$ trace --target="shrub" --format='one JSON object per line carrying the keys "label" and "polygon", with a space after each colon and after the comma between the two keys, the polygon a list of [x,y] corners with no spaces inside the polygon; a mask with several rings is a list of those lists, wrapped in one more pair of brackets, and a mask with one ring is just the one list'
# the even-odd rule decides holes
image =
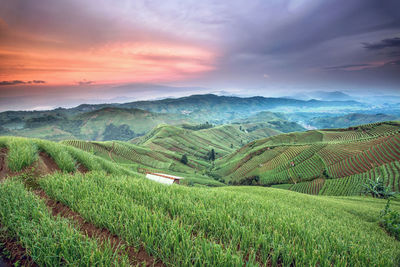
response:
{"label": "shrub", "polygon": [[396,211],[388,210],[386,214],[382,216],[380,223],[380,224],[389,234],[393,236],[398,240],[400,240],[400,213]]}
{"label": "shrub", "polygon": [[382,198],[387,199],[391,197],[396,193],[392,192],[390,188],[384,185],[384,183],[383,178],[379,176],[375,180],[371,179],[368,179],[366,183],[364,185],[364,190],[363,190],[365,194],[370,194],[375,198]]}

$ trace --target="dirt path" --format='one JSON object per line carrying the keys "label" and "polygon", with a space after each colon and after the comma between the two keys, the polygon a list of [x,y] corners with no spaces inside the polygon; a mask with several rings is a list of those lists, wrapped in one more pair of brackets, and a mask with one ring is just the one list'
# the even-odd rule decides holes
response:
{"label": "dirt path", "polygon": [[[91,238],[97,239],[101,245],[102,244],[109,240],[115,252],[123,244],[124,249],[130,260],[130,264],[137,265],[145,262],[147,266],[166,266],[161,262],[156,260],[151,256],[142,248],[137,251],[134,247],[130,246],[124,241],[117,236],[113,234],[106,228],[99,228],[83,219],[79,214],[73,211],[67,206],[48,197],[44,191],[40,189],[34,191],[47,205],[53,216],[61,216],[69,219],[75,222],[84,234]],[[33,166],[29,167],[22,171],[17,173],[11,172],[7,167],[6,157],[8,150],[4,148],[0,150],[0,182],[6,178],[26,172],[33,171],[34,175],[38,177],[53,173],[60,170],[56,163],[47,153],[39,152],[39,157]],[[18,261],[24,266],[37,266],[27,254],[26,250],[15,240],[8,238],[0,233],[0,242],[5,244],[6,249],[10,252],[10,256],[11,260],[5,258],[1,259],[1,246],[0,249],[0,267],[2,263],[1,260],[6,264],[5,266],[13,266],[14,263]],[[87,172],[88,170],[85,166],[81,165],[77,169],[83,173]]]}
{"label": "dirt path", "polygon": [[[20,264],[19,266],[30,266],[34,267],[38,266],[27,253],[26,249],[21,246],[15,239],[10,237],[4,232],[0,232],[0,265],[1,267],[6,266],[15,266],[16,262]],[[11,254],[7,257],[1,258],[4,254]],[[0,223],[0,229],[3,227]]]}
{"label": "dirt path", "polygon": [[9,170],[8,170],[6,162],[7,150],[6,148],[1,148],[0,151],[0,181],[6,177],[8,176]]}
{"label": "dirt path", "polygon": [[155,266],[160,267],[165,265],[159,261],[156,261],[152,256],[148,255],[146,251],[142,248],[138,251],[117,236],[111,233],[108,229],[104,228],[100,228],[90,223],[85,221],[79,214],[73,211],[67,206],[57,201],[55,201],[48,197],[43,190],[36,190],[35,193],[44,200],[46,204],[52,212],[53,216],[61,216],[69,219],[75,222],[84,233],[91,238],[97,239],[101,244],[108,240],[111,242],[112,247],[116,250],[122,245],[126,248],[124,249],[129,257],[130,262],[133,266],[141,263],[146,261],[146,266]]}

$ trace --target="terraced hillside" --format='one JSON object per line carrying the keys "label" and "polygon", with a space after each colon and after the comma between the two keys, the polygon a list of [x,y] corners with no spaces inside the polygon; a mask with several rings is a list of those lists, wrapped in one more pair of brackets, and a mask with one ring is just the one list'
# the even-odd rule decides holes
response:
{"label": "terraced hillside", "polygon": [[311,131],[276,136],[252,142],[235,152],[219,160],[216,165],[215,174],[234,184],[258,184],[265,185],[288,184],[286,187],[299,192],[314,194],[337,195],[358,195],[366,178],[383,177],[387,185],[391,187],[393,191],[400,191],[399,175],[400,159],[400,122],[385,122],[352,127],[345,129],[339,129]]}
{"label": "terraced hillside", "polygon": [[[400,244],[378,225],[378,215],[386,203],[382,200],[365,197],[339,197],[312,196],[271,188],[245,187],[196,188],[179,185],[165,186],[146,179],[140,174],[126,168],[121,164],[68,145],[35,139],[4,137],[0,139],[0,258],[11,264],[20,264],[28,266],[234,266],[367,266],[397,266],[400,262]],[[392,209],[400,211],[399,202],[393,202]]]}
{"label": "terraced hillside", "polygon": [[224,125],[195,131],[168,125],[161,125],[156,128],[145,136],[134,139],[132,142],[138,145],[149,148],[154,151],[169,152],[175,152],[181,154],[187,154],[199,159],[206,159],[211,149],[214,149],[218,158],[228,154],[241,147],[245,144],[256,139],[279,134],[282,132],[264,126],[264,124],[234,124],[232,125]]}
{"label": "terraced hillside", "polygon": [[69,140],[61,141],[62,144],[74,147],[122,166],[125,168],[135,172],[144,173],[149,171],[154,172],[166,172],[170,174],[180,175],[185,177],[184,184],[190,183],[211,186],[222,186],[223,184],[205,175],[204,172],[210,167],[211,163],[207,161],[199,159],[189,156],[186,164],[181,163],[182,154],[176,152],[166,151],[156,151],[146,147],[140,146],[126,142],[118,141],[97,142],[93,141]]}

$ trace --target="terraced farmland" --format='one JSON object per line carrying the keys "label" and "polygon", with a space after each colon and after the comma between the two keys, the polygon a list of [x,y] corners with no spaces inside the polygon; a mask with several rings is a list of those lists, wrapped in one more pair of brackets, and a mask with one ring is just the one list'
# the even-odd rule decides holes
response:
{"label": "terraced farmland", "polygon": [[83,150],[111,161],[119,163],[132,165],[136,167],[136,171],[139,168],[143,168],[161,170],[166,170],[186,172],[193,172],[194,169],[198,169],[207,164],[208,163],[196,160],[191,160],[188,165],[181,164],[179,154],[175,154],[170,152],[154,151],[150,149],[125,142],[118,141],[98,142],[94,142],[75,140],[68,140],[61,143],[63,143]]}
{"label": "terraced farmland", "polygon": [[[199,188],[175,185],[165,186],[146,179],[140,174],[127,168],[135,161],[138,167],[151,160],[157,164],[168,163],[173,153],[152,154],[151,150],[122,142],[97,142],[69,141],[62,144],[34,139],[12,138],[0,138],[0,174],[8,174],[0,177],[0,251],[4,240],[8,247],[20,245],[19,252],[29,264],[52,266],[236,266],[397,266],[400,262],[400,244],[378,225],[379,214],[386,203],[382,200],[361,196],[343,197],[343,195],[357,195],[362,180],[383,175],[386,184],[399,189],[400,161],[382,162],[365,172],[334,179],[326,176],[324,159],[320,155],[321,151],[335,151],[331,146],[344,144],[320,142],[296,145],[261,146],[259,141],[253,142],[216,163],[216,168],[227,158],[223,171],[229,172],[231,166],[239,179],[238,171],[244,170],[243,176],[254,175],[264,167],[267,175],[259,181],[274,181],[275,187],[298,192],[272,188],[229,186],[214,188]],[[376,141],[372,147],[397,141],[397,133],[361,141],[355,156],[372,148],[364,142]],[[30,167],[36,164],[46,166],[46,171],[30,173]],[[17,255],[10,252],[10,261],[16,263]],[[391,208],[400,211],[400,203],[394,202]],[[246,151],[247,155],[242,159],[237,155]],[[328,197],[320,195],[341,195],[341,197]],[[341,161],[331,160],[331,166]]]}
{"label": "terraced farmland", "polygon": [[[159,151],[168,151],[177,152],[181,154],[187,154],[199,159],[205,159],[210,150],[214,149],[218,158],[226,155],[241,147],[249,142],[262,137],[276,135],[281,132],[267,128],[263,128],[249,133],[246,129],[247,125],[224,125],[196,131],[168,125],[161,125],[145,136],[132,140],[133,143]],[[249,125],[248,128],[253,127],[253,125]]]}
{"label": "terraced farmland", "polygon": [[294,133],[276,136],[261,140],[253,141],[230,155],[218,160],[214,173],[235,184],[252,177],[257,177],[261,185],[290,184],[295,184],[289,188],[295,191],[313,194],[355,195],[360,194],[361,185],[367,177],[374,176],[377,170],[381,170],[381,175],[386,177],[388,185],[395,191],[400,191],[396,178],[397,166],[400,160],[400,124],[395,122],[388,122],[352,127],[347,129],[310,131],[303,133]]}

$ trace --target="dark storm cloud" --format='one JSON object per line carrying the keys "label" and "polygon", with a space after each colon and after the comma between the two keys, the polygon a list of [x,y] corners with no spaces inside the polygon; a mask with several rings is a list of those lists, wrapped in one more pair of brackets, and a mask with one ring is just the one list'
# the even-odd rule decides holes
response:
{"label": "dark storm cloud", "polygon": [[333,66],[329,67],[325,67],[326,70],[345,70],[353,68],[362,68],[369,67],[372,65],[370,64],[348,64],[350,65]]}
{"label": "dark storm cloud", "polygon": [[40,80],[24,81],[18,80],[15,80],[11,81],[0,81],[0,86],[14,85],[31,84],[44,84],[47,82]]}
{"label": "dark storm cloud", "polygon": [[0,82],[0,86],[14,85],[25,84],[26,82],[18,80],[15,80],[11,81],[2,81]]}
{"label": "dark storm cloud", "polygon": [[388,48],[400,48],[400,37],[394,37],[396,38],[392,38],[381,40],[380,42],[374,43],[364,43],[364,48],[372,50],[378,50]]}

